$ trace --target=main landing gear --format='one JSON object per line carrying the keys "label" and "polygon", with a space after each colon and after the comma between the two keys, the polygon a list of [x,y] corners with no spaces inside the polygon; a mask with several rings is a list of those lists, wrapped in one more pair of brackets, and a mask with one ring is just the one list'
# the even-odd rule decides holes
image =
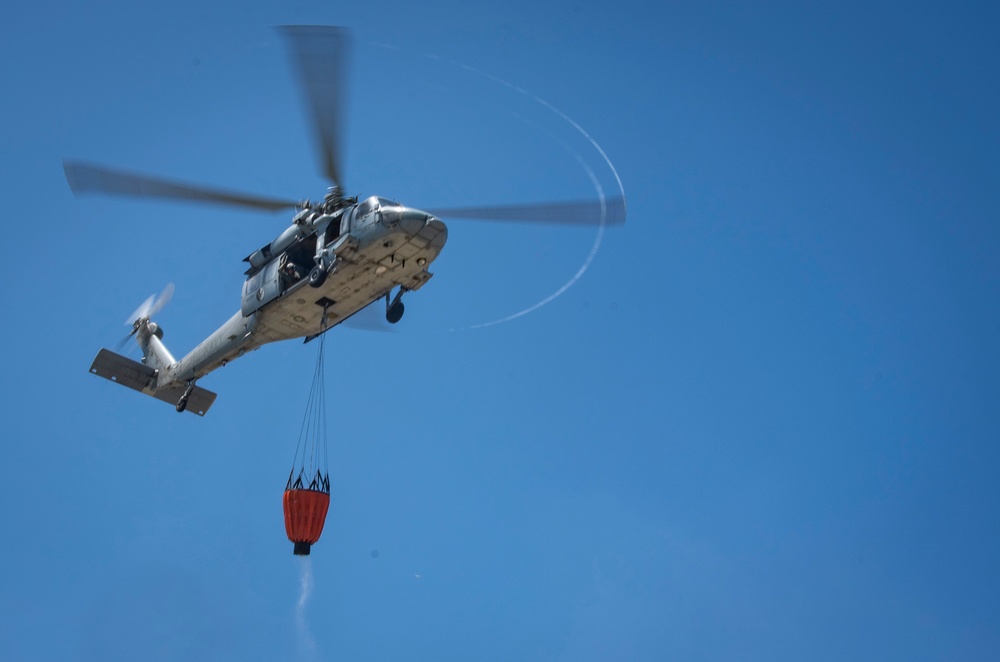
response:
{"label": "main landing gear", "polygon": [[401,287],[393,299],[390,301],[388,292],[386,295],[386,320],[391,324],[397,324],[403,316],[405,308],[401,300],[402,295],[408,290]]}
{"label": "main landing gear", "polygon": [[311,269],[309,276],[309,283],[311,287],[318,288],[323,285],[327,277],[327,272],[320,265],[316,265]]}
{"label": "main landing gear", "polygon": [[336,255],[331,262],[326,259],[317,258],[317,263],[311,270],[308,277],[310,286],[314,288],[319,288],[324,284],[329,274],[334,272],[336,268]]}

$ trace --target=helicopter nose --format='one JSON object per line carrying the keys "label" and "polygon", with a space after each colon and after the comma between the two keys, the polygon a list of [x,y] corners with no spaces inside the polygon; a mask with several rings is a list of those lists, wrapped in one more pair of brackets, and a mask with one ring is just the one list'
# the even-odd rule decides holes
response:
{"label": "helicopter nose", "polygon": [[400,210],[399,224],[400,228],[408,234],[414,235],[420,232],[428,222],[435,218],[432,215],[416,209],[407,208]]}

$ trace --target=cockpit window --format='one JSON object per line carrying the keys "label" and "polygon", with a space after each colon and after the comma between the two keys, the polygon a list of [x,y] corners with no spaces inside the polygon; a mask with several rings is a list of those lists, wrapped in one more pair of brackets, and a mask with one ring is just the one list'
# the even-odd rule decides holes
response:
{"label": "cockpit window", "polygon": [[377,199],[381,207],[386,207],[390,206],[395,207],[401,206],[399,202],[386,198],[379,197]]}
{"label": "cockpit window", "polygon": [[354,218],[361,218],[372,212],[378,205],[378,197],[372,196],[359,204],[356,209]]}

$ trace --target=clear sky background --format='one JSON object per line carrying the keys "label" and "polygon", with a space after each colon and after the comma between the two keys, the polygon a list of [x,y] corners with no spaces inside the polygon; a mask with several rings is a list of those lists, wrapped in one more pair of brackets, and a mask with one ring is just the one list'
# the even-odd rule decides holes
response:
{"label": "clear sky background", "polygon": [[[991,3],[814,2],[810,3],[468,2],[41,2],[7,5],[0,23],[0,176],[6,213],[2,300],[4,450],[0,462],[0,652],[4,660],[127,659],[337,660],[994,659],[1000,658],[998,324],[1000,17]],[[325,531],[308,562],[292,556],[280,509],[317,350],[296,341],[265,347],[200,382],[220,395],[208,417],[195,417],[90,375],[93,356],[125,335],[124,318],[145,298],[173,281],[177,294],[158,319],[176,356],[187,352],[238,308],[244,257],[282,231],[289,216],[70,194],[60,160],[73,157],[262,194],[315,200],[325,191],[288,56],[272,26],[291,23],[339,24],[355,30],[345,169],[350,194],[390,196],[416,207],[576,198],[595,194],[586,167],[607,187],[615,180],[594,149],[531,99],[428,54],[492,73],[543,98],[581,124],[616,165],[629,200],[627,225],[608,229],[589,271],[559,299],[513,323],[453,331],[510,314],[551,294],[575,274],[594,245],[597,230],[449,221],[449,243],[393,334],[334,329],[327,342],[332,503]]]}

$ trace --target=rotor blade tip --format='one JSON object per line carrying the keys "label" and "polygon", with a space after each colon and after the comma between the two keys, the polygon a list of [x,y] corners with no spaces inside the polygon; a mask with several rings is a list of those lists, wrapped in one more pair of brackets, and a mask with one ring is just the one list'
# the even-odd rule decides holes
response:
{"label": "rotor blade tip", "polygon": [[80,192],[79,184],[76,172],[77,162],[67,159],[63,159],[63,165],[64,175],[71,190],[75,194],[79,194]]}

